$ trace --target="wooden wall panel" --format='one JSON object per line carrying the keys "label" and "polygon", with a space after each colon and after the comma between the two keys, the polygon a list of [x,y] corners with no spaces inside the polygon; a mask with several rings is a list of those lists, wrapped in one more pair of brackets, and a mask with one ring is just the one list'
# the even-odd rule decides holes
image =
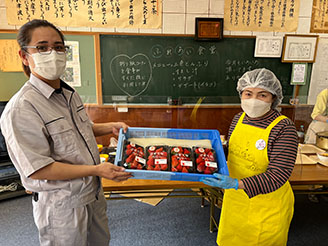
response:
{"label": "wooden wall panel", "polygon": [[[233,120],[234,115],[241,111],[240,106],[201,107],[193,113],[193,107],[141,107],[129,108],[128,112],[118,112],[116,108],[105,106],[98,106],[93,105],[89,106],[85,106],[90,117],[95,122],[99,122],[122,121],[132,127],[144,127],[167,128],[205,129],[217,129],[223,135],[227,135],[232,118]],[[281,112],[295,122],[295,106],[283,106]],[[97,138],[97,142],[108,146],[111,135]],[[310,113],[307,118],[302,112],[302,122],[310,122]],[[298,121],[295,123],[298,128],[299,123]],[[302,110],[299,106],[296,110]],[[309,124],[305,124],[306,128]]]}
{"label": "wooden wall panel", "polygon": [[203,129],[215,129],[219,130],[220,134],[225,135],[228,133],[229,126],[234,115],[241,111],[241,107],[225,108],[222,107],[218,108],[202,108],[198,109],[196,114],[193,114],[193,109],[178,109],[178,123],[177,128]]}
{"label": "wooden wall panel", "polygon": [[[122,121],[132,127],[144,127],[167,128],[177,128],[177,121],[176,110],[168,108],[129,108],[128,112],[118,112],[117,108],[109,107],[103,107],[89,106],[91,107],[86,107],[88,115],[93,121],[97,123],[117,121]],[[103,137],[98,137],[97,142],[105,145],[109,145],[109,140],[111,136],[105,136]]]}

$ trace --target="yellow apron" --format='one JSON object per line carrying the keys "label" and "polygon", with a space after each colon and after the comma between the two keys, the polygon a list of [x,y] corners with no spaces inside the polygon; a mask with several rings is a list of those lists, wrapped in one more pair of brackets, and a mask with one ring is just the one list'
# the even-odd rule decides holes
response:
{"label": "yellow apron", "polygon": [[[267,194],[261,194],[251,198],[247,196],[243,189],[238,190],[230,189],[225,190],[220,220],[217,242],[219,246],[242,246],[246,245],[253,246],[281,246],[287,244],[288,232],[289,227],[294,211],[294,196],[288,180],[284,185],[275,191]],[[271,129],[281,120],[286,116],[279,116],[265,129],[259,128],[241,123],[246,113],[243,113],[238,122],[230,138],[229,143],[228,165],[230,176],[234,178],[240,179],[260,174],[265,172],[269,163],[267,152],[267,145]]]}

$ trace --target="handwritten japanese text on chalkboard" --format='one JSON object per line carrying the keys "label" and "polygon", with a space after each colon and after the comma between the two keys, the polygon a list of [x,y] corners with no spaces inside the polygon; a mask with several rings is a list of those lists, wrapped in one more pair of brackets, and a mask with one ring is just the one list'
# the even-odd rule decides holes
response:
{"label": "handwritten japanese text on chalkboard", "polygon": [[254,56],[255,39],[249,38],[226,38],[219,42],[197,42],[192,37],[113,35],[101,35],[102,81],[103,99],[104,103],[111,103],[118,96],[126,96],[128,102],[135,103],[167,103],[169,98],[183,98],[183,103],[196,103],[199,97],[205,97],[203,102],[214,103],[236,103],[240,102],[239,96],[236,90],[237,81],[245,72],[257,68],[264,67],[273,71],[282,82],[284,94],[292,95],[293,88],[289,85],[291,69],[290,65],[281,63],[280,59],[270,58],[258,58]]}
{"label": "handwritten japanese text on chalkboard", "polygon": [[[156,74],[162,72],[157,70],[162,70],[169,75],[170,79],[168,82],[172,88],[184,89],[182,88],[192,88],[195,90],[199,90],[205,88],[217,88],[218,81],[215,79],[209,81],[204,78],[199,78],[199,74],[207,69],[210,61],[206,58],[207,55],[214,56],[214,55],[218,56],[215,46],[210,46],[208,49],[202,46],[197,46],[195,51],[194,47],[185,47],[182,45],[178,45],[175,47],[164,47],[160,45],[155,45],[151,48],[152,64],[147,55],[140,53],[131,57],[125,54],[120,54],[112,58],[110,65],[111,76],[116,85],[127,95],[132,96],[137,96],[142,94],[147,89],[152,78],[153,70]],[[160,59],[163,57],[169,58],[173,56],[182,57],[175,61],[168,59],[164,62]],[[201,59],[196,59],[188,60],[188,58],[197,56]]]}
{"label": "handwritten japanese text on chalkboard", "polygon": [[131,57],[125,54],[121,54],[116,56],[111,60],[110,65],[110,69],[111,75],[116,85],[126,94],[130,96],[137,96],[143,93],[147,88],[152,77],[152,70],[151,65],[149,59],[146,55],[142,54],[137,54]]}

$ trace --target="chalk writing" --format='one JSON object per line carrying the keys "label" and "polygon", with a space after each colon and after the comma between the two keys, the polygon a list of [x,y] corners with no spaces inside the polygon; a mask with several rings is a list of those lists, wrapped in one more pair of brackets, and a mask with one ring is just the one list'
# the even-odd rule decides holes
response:
{"label": "chalk writing", "polygon": [[[204,103],[240,103],[240,99],[236,89],[237,81],[245,72],[257,68],[267,68],[274,72],[282,83],[285,103],[294,92],[290,82],[291,63],[281,63],[281,58],[254,57],[255,38],[227,38],[219,42],[197,42],[191,37],[155,36],[147,35],[143,36],[137,35],[100,35],[102,63],[102,87],[104,103],[113,103],[111,96],[116,95],[126,95],[128,103],[168,103],[168,97],[183,104],[196,103],[199,97],[205,97]],[[242,6],[243,0],[239,5]]]}
{"label": "chalk writing", "polygon": [[181,89],[186,88],[184,89],[191,88],[196,89],[198,90],[210,88],[216,88],[217,86],[217,82],[215,81],[210,82],[204,81],[195,81],[193,82],[187,82],[177,83],[173,83],[173,87],[175,87]]}
{"label": "chalk writing", "polygon": [[155,58],[159,58],[162,57],[162,56],[164,52],[164,50],[163,46],[159,45],[154,45],[151,49],[152,56]]}
{"label": "chalk writing", "polygon": [[[145,54],[140,53],[131,57],[125,54],[121,54],[114,57],[113,58],[110,63],[110,72],[113,80],[123,93],[129,96],[139,96],[147,89],[152,79],[153,69],[165,69],[171,76],[170,81],[172,88],[183,89],[191,88],[197,90],[209,88],[216,88],[218,84],[217,80],[206,81],[198,76],[201,69],[204,74],[209,64],[209,60],[192,60],[190,61],[181,59],[176,62],[160,62],[154,61],[152,64],[149,59]],[[152,55],[153,51],[163,46],[159,45],[152,46]],[[187,48],[182,50],[188,50]]]}
{"label": "chalk writing", "polygon": [[[185,47],[182,45],[178,45],[174,48],[170,46],[166,47],[156,44],[151,49],[151,51],[152,57],[156,58],[160,58],[164,55],[168,57],[174,55],[191,57],[194,56],[195,52],[196,52],[194,47]],[[197,53],[199,56],[212,55],[217,55],[217,50],[216,46],[213,45],[207,48],[200,46],[197,47]]]}
{"label": "chalk writing", "polygon": [[[212,82],[204,81],[200,81],[199,74],[199,70],[206,70],[209,64],[209,60],[194,60],[190,61],[181,59],[176,62],[155,62],[151,65],[153,69],[165,69],[171,76],[171,84],[173,88],[184,89],[191,88],[196,89],[211,88],[215,88],[217,85],[217,81],[210,81]],[[187,48],[182,50],[188,50]],[[181,46],[178,47],[182,48]]]}
{"label": "chalk writing", "polygon": [[258,60],[251,60],[253,61],[245,60],[231,60],[229,59],[225,61],[225,78],[223,78],[227,81],[236,81],[246,72],[254,69],[259,67],[260,65]]}
{"label": "chalk writing", "polygon": [[117,55],[111,60],[109,69],[110,69],[111,76],[115,83],[121,90],[124,94],[131,96],[137,96],[143,93],[147,88],[152,78],[152,70],[149,58],[144,54],[139,53],[131,57],[127,55],[123,54]]}
{"label": "chalk writing", "polygon": [[174,48],[169,46],[169,48],[168,46],[165,50],[165,56],[168,58],[173,56]]}

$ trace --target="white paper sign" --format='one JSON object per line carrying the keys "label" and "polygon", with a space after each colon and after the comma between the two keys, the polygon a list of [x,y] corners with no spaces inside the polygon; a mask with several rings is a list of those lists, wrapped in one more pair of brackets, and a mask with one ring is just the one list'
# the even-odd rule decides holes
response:
{"label": "white paper sign", "polygon": [[324,89],[327,88],[328,82],[328,65],[327,67],[328,61],[328,38],[322,37],[320,37],[318,45],[316,60],[314,64],[313,63],[312,71],[311,80],[308,97],[307,104],[313,105],[315,104],[317,95]]}
{"label": "white paper sign", "polygon": [[64,73],[61,77],[61,79],[71,86],[74,87],[81,87],[80,65],[79,52],[79,42],[77,41],[67,41],[66,40],[65,45],[71,46],[66,56],[67,57],[66,68]]}
{"label": "white paper sign", "polygon": [[281,57],[283,38],[283,37],[278,36],[272,37],[274,36],[257,36],[256,39],[255,49],[254,56],[257,57]]}

